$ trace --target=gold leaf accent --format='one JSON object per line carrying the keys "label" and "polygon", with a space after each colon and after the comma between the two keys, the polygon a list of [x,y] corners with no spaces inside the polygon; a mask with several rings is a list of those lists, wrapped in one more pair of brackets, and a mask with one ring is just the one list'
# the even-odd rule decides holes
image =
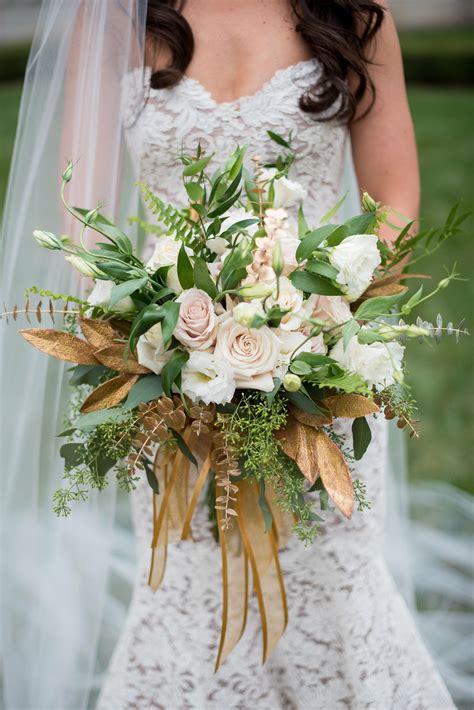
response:
{"label": "gold leaf accent", "polygon": [[398,283],[388,283],[380,285],[374,283],[365,291],[364,296],[366,298],[394,295],[398,294],[402,294],[408,291],[408,287]]}
{"label": "gold leaf accent", "polygon": [[336,506],[343,514],[346,518],[351,518],[353,507],[354,495],[350,472],[346,461],[342,453],[336,444],[330,439],[326,433],[321,430],[311,432],[312,445],[317,469],[328,494]]}
{"label": "gold leaf accent", "polygon": [[88,319],[82,317],[78,319],[83,334],[92,347],[97,350],[113,344],[115,339],[117,338],[117,333],[107,321],[96,319]]}
{"label": "gold leaf accent", "polygon": [[146,374],[150,372],[149,369],[139,364],[137,360],[133,357],[132,353],[128,353],[128,357],[126,356],[125,347],[121,344],[107,346],[95,351],[95,355],[99,362],[117,372],[133,374]]}
{"label": "gold leaf accent", "polygon": [[379,407],[373,401],[362,395],[345,393],[327,397],[322,401],[325,405],[332,413],[334,417],[343,418],[355,418],[369,415],[374,413],[379,412]]}
{"label": "gold leaf accent", "polygon": [[92,412],[107,408],[112,407],[118,404],[124,399],[138,379],[138,375],[133,375],[123,374],[106,381],[91,392],[84,402],[80,410],[81,412],[86,413]]}
{"label": "gold leaf accent", "polygon": [[93,350],[89,344],[71,334],[51,329],[44,329],[37,328],[33,329],[24,329],[19,331],[24,338],[32,345],[41,351],[60,360],[81,364],[97,364],[97,359],[95,358]]}
{"label": "gold leaf accent", "polygon": [[283,450],[287,456],[294,460],[300,470],[308,481],[313,484],[317,477],[318,473],[318,469],[315,464],[316,460],[315,436],[318,432],[311,426],[302,423],[292,416],[290,416],[285,427],[276,432],[276,437],[280,440]]}
{"label": "gold leaf accent", "polygon": [[303,424],[316,428],[325,425],[332,423],[332,415],[330,411],[326,416],[320,415],[314,415],[307,413],[296,407],[290,405],[289,410],[293,417]]}

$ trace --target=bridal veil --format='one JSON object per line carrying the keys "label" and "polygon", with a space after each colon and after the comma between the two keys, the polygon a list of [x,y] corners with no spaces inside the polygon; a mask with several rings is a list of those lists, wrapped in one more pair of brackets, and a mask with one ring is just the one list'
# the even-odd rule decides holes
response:
{"label": "bridal veil", "polygon": [[[57,436],[68,404],[67,367],[31,349],[17,334],[19,322],[0,323],[1,354],[2,602],[1,636],[4,704],[7,709],[59,709],[92,707],[112,645],[120,630],[133,575],[134,546],[124,501],[118,500],[114,483],[100,493],[96,491],[66,519],[57,519],[52,510],[51,495],[60,484],[62,467]],[[101,201],[104,213],[118,220],[139,213],[132,169],[123,138],[124,118],[121,97],[122,77],[136,77],[137,107],[146,99],[142,78],[147,0],[44,0],[27,68],[3,222],[0,258],[1,304],[23,306],[25,287],[36,286],[57,293],[79,293],[80,286],[70,268],[33,243],[31,235],[34,228],[73,235],[74,225],[67,221],[59,201],[60,177],[68,157],[76,162],[68,194],[70,203],[92,208]],[[468,701],[471,688],[467,679],[468,621],[470,551],[468,529],[470,499],[444,484],[407,488],[403,445],[396,430],[390,451],[389,504],[387,511],[387,553],[397,580],[413,610],[416,581],[423,580],[423,594],[443,598],[445,606],[417,620],[452,692],[462,701]],[[420,522],[409,528],[408,503],[439,510],[437,529]],[[358,190],[349,153],[345,176],[346,212],[358,211]]]}

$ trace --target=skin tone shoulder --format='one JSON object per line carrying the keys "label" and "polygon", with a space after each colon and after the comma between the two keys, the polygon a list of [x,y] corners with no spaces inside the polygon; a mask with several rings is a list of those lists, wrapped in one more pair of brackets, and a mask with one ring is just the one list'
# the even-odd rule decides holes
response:
{"label": "skin tone shoulder", "polygon": [[[195,41],[195,52],[186,73],[190,77],[198,80],[212,95],[217,102],[233,101],[241,96],[253,94],[280,69],[311,57],[309,49],[299,34],[295,32],[295,21],[289,0],[187,0],[182,11],[192,28]],[[399,41],[393,20],[388,7],[384,24],[369,50],[371,61],[370,72],[377,91],[375,105],[367,115],[362,117],[368,98],[360,105],[357,118],[350,126],[355,167],[361,188],[367,191],[378,201],[411,218],[418,217],[420,191],[417,153],[412,121],[407,99]],[[168,57],[161,53],[153,56],[152,64],[156,67],[166,65]],[[382,236],[388,241],[393,237],[388,228]]]}

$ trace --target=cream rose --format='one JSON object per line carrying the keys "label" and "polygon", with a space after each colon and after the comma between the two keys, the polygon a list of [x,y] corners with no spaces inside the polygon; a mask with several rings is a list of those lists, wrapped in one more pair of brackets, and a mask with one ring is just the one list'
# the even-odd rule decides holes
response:
{"label": "cream rose", "polygon": [[232,369],[229,363],[213,354],[207,352],[193,351],[183,369],[181,386],[182,392],[195,402],[200,401],[206,403],[224,404],[231,401],[235,391],[235,382]]}
{"label": "cream rose", "polygon": [[98,306],[116,313],[127,313],[135,311],[135,307],[132,299],[128,296],[120,300],[111,308],[109,307],[111,293],[114,283],[110,281],[100,280],[95,283],[95,284],[87,300],[92,306]]}
{"label": "cream rose", "polygon": [[226,316],[218,323],[215,355],[229,363],[234,373],[237,388],[250,388],[269,392],[274,388],[272,374],[279,356],[281,345],[281,341],[267,325],[257,329],[250,329],[238,324],[231,316]]}
{"label": "cream rose", "polygon": [[139,363],[148,368],[157,374],[160,374],[164,366],[168,362],[173,350],[165,350],[163,342],[163,337],[160,323],[150,328],[147,332],[140,337],[137,344],[137,358]]}
{"label": "cream rose", "polygon": [[362,234],[349,236],[332,249],[329,258],[331,264],[340,271],[335,280],[341,286],[349,301],[354,301],[358,299],[370,284],[374,271],[381,261],[381,257],[377,245],[378,239],[376,235]]}
{"label": "cream rose", "polygon": [[312,316],[319,319],[327,321],[327,328],[331,328],[337,325],[343,324],[352,318],[350,307],[346,300],[340,296],[323,296],[319,295],[316,300]]}
{"label": "cream rose", "polygon": [[376,342],[368,344],[362,344],[358,342],[357,336],[353,336],[344,351],[342,339],[338,341],[328,355],[334,359],[342,365],[345,369],[358,374],[366,381],[369,386],[380,390],[395,383],[395,373],[400,371],[405,348],[396,341],[386,343]]}
{"label": "cream rose", "polygon": [[184,345],[189,348],[204,350],[210,348],[213,344],[215,339],[216,319],[213,302],[207,293],[197,288],[192,288],[182,292],[176,300],[180,305],[179,317],[174,332],[174,336]]}

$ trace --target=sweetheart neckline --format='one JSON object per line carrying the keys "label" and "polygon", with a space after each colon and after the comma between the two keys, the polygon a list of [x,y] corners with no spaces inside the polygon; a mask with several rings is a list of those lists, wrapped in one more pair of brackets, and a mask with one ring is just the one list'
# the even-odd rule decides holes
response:
{"label": "sweetheart neckline", "polygon": [[[276,70],[269,79],[264,82],[257,90],[252,93],[242,95],[230,101],[220,101],[216,100],[211,91],[205,87],[200,80],[184,74],[177,86],[189,84],[197,89],[212,103],[215,108],[233,107],[249,101],[254,100],[266,92],[277,81],[305,67],[318,64],[318,60],[314,57],[308,59],[302,60]],[[161,89],[150,89],[150,93],[161,92]],[[147,68],[151,73],[151,68]]]}

